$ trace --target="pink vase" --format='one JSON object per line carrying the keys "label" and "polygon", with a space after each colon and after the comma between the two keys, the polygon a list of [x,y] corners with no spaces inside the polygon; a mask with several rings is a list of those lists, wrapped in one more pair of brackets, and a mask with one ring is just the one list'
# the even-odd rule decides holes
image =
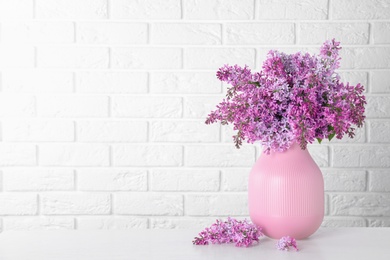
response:
{"label": "pink vase", "polygon": [[251,221],[261,227],[265,235],[272,238],[279,239],[283,236],[291,236],[297,239],[302,239],[307,237],[314,233],[320,226],[322,222],[324,214],[324,183],[322,173],[312,158],[308,150],[302,150],[298,144],[294,144],[291,148],[284,152],[271,152],[271,154],[262,154],[256,162],[252,169],[249,177],[248,198]]}

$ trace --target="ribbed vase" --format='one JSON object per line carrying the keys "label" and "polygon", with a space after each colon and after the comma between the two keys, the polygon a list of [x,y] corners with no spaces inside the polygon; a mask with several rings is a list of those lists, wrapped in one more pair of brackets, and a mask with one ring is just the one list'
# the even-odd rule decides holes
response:
{"label": "ribbed vase", "polygon": [[269,237],[277,239],[288,235],[298,239],[302,239],[307,237],[314,233],[321,225],[324,215],[324,183],[322,174],[319,168],[312,158],[308,150],[302,150],[297,143],[284,152],[271,152],[271,154],[262,154],[256,162],[251,171],[249,178],[248,195],[249,211],[252,222],[261,227],[264,234]]}

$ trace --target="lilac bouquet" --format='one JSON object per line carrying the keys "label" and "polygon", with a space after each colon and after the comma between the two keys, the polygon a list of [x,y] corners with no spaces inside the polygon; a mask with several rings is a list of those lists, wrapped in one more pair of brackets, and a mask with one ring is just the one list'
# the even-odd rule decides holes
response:
{"label": "lilac bouquet", "polygon": [[236,147],[240,148],[244,139],[251,144],[259,140],[267,154],[271,151],[285,151],[294,143],[299,143],[302,149],[317,139],[319,143],[326,138],[330,140],[334,137],[341,139],[346,133],[352,139],[355,134],[355,126],[362,127],[365,118],[364,114],[366,101],[363,94],[364,88],[360,83],[354,86],[340,82],[340,77],[335,71],[339,66],[340,56],[339,58],[340,43],[333,40],[324,43],[318,56],[305,53],[286,54],[282,52],[271,50],[263,64],[261,71],[252,73],[248,67],[223,65],[217,73],[218,79],[231,85],[228,89],[226,97],[207,117],[206,124],[210,124],[219,121],[223,124],[233,124],[237,133],[233,137]]}

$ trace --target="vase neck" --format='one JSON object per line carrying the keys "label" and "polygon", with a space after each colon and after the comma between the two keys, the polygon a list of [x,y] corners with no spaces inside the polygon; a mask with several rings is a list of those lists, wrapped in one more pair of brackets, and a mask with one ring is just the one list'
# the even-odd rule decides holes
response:
{"label": "vase neck", "polygon": [[293,143],[287,150],[282,152],[274,151],[271,150],[270,154],[265,154],[260,157],[267,158],[272,158],[276,157],[280,159],[280,158],[289,157],[297,157],[310,155],[307,149],[303,150],[298,143]]}

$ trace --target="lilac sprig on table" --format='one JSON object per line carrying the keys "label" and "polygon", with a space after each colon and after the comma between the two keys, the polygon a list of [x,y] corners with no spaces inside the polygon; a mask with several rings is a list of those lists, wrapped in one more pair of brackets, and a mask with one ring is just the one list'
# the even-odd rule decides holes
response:
{"label": "lilac sprig on table", "polygon": [[277,249],[282,250],[288,251],[290,247],[292,247],[297,251],[299,250],[297,246],[296,241],[295,239],[289,236],[284,236],[286,237],[282,237],[277,243]]}
{"label": "lilac sprig on table", "polygon": [[259,237],[263,235],[261,228],[251,223],[246,220],[241,221],[229,217],[226,221],[216,220],[216,222],[199,233],[199,236],[194,238],[193,243],[195,245],[222,244],[223,243],[234,243],[238,247],[248,247],[255,243],[259,242]]}
{"label": "lilac sprig on table", "polygon": [[250,143],[259,141],[264,148],[264,152],[277,151],[285,151],[294,143],[299,143],[302,149],[317,139],[319,143],[326,138],[330,140],[334,137],[340,139],[346,134],[352,139],[355,134],[355,127],[362,127],[365,118],[364,114],[366,101],[363,93],[365,88],[359,84],[355,86],[340,82],[340,76],[334,71],[339,67],[340,61],[339,52],[340,48],[340,43],[333,40],[324,42],[319,55],[312,55],[305,53],[286,54],[272,49],[263,64],[261,71],[252,73],[248,67],[232,66],[226,65],[220,68],[217,74],[218,79],[231,85],[228,89],[226,97],[207,117],[206,123],[210,124],[219,121],[223,124],[232,124],[237,132],[233,137],[236,147],[239,148],[244,140]]}

